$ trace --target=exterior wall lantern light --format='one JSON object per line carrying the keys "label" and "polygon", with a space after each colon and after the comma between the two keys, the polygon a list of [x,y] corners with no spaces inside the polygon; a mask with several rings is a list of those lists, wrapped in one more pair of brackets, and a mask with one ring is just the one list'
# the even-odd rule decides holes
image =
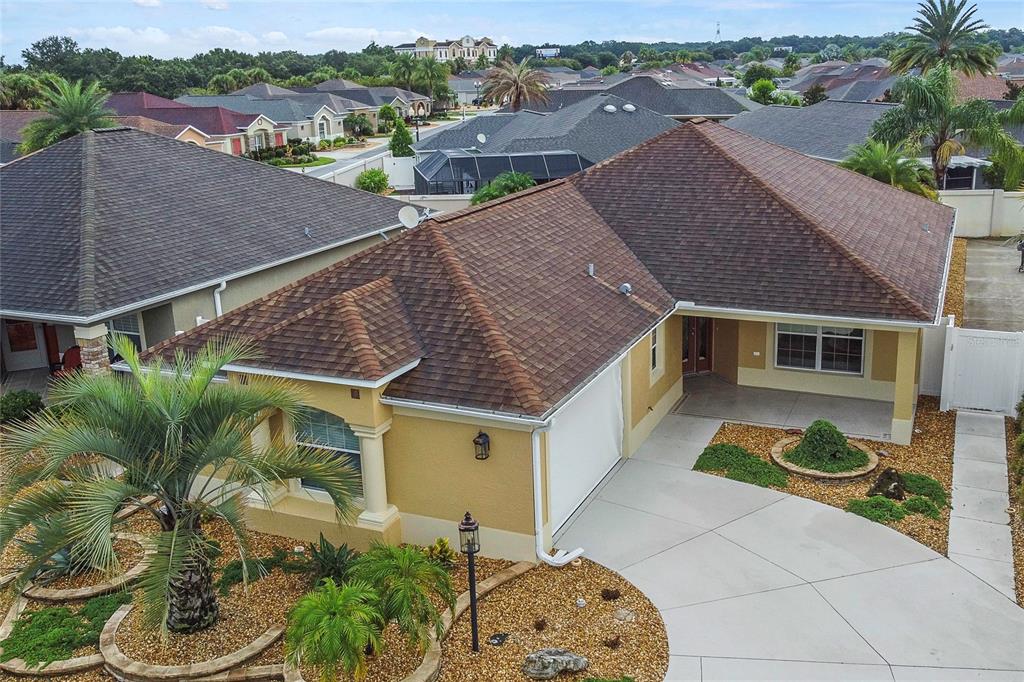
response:
{"label": "exterior wall lantern light", "polygon": [[490,452],[490,438],[488,434],[482,431],[480,431],[473,441],[475,452],[475,458],[479,460],[485,460],[489,458]]}
{"label": "exterior wall lantern light", "polygon": [[478,621],[477,596],[475,570],[475,554],[480,551],[479,532],[479,525],[468,510],[459,526],[460,550],[468,556],[468,578],[470,597],[472,636],[472,648],[473,652],[479,652]]}

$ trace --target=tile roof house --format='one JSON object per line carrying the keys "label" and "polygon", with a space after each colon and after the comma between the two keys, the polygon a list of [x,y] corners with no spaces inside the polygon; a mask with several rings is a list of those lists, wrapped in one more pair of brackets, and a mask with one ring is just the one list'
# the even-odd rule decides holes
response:
{"label": "tile roof house", "polygon": [[[478,206],[442,215],[149,350],[150,357],[194,351],[208,340],[225,336],[249,338],[263,351],[261,358],[227,367],[228,377],[281,377],[303,389],[316,421],[354,435],[359,445],[297,427],[294,439],[340,449],[362,473],[363,509],[356,521],[338,524],[323,496],[294,480],[280,486],[269,508],[255,504],[248,509],[255,528],[314,540],[322,531],[336,542],[422,542],[448,534],[467,507],[480,522],[489,554],[564,563],[576,553],[549,556],[553,535],[612,467],[633,453],[680,398],[688,372],[711,371],[731,383],[882,400],[892,404],[892,440],[910,442],[923,335],[940,321],[952,241],[954,210],[707,120],[682,124],[577,174]],[[280,419],[266,423],[266,437],[292,438]]]}
{"label": "tile roof house", "polygon": [[190,126],[208,135],[205,146],[238,156],[255,149],[284,144],[287,126],[280,125],[265,115],[241,113],[219,106],[191,106],[185,103],[167,99],[143,92],[122,92],[110,94],[106,102],[106,106],[122,116],[141,116],[174,125]]}
{"label": "tile roof house", "polygon": [[[95,340],[108,327],[131,333],[141,347],[158,342],[368,246],[397,229],[399,202],[135,129],[119,128],[83,133],[1,167],[0,180],[0,312],[5,328],[35,329],[40,341],[28,348],[15,348],[3,337],[3,362],[8,371],[45,367],[78,339]],[[316,210],[292,211],[292,206],[310,206]]]}
{"label": "tile roof house", "polygon": [[359,102],[367,106],[378,108],[385,104],[391,105],[402,117],[417,116],[425,116],[430,112],[432,102],[430,98],[415,92],[393,86],[377,86],[369,87],[341,79],[335,79],[322,82],[310,88],[297,89],[301,92],[315,92],[328,93]]}
{"label": "tile roof house", "polygon": [[[176,101],[197,107],[218,107],[245,114],[261,114],[281,126],[288,126],[284,136],[287,140],[296,138],[308,141],[318,141],[347,135],[344,125],[345,117],[353,113],[371,113],[370,108],[362,104],[324,93],[293,93],[288,95],[265,98],[242,94],[203,96],[187,95],[179,97]],[[377,115],[374,109],[371,122],[375,124]]]}

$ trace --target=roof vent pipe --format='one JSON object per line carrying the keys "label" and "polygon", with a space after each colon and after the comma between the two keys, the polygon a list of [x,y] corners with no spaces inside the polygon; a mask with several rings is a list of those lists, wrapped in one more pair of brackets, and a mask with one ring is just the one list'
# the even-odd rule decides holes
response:
{"label": "roof vent pipe", "polygon": [[633,288],[630,283],[626,282],[619,286],[619,292],[627,296],[631,295]]}
{"label": "roof vent pipe", "polygon": [[636,109],[636,108],[633,104],[629,103],[626,104],[622,106],[623,111],[633,113]]}
{"label": "roof vent pipe", "polygon": [[587,268],[587,275],[592,278],[596,276],[596,271],[594,263],[588,263]]}
{"label": "roof vent pipe", "polygon": [[617,109],[616,108],[613,104],[608,104],[603,107],[603,108],[605,112],[610,113],[615,113]]}

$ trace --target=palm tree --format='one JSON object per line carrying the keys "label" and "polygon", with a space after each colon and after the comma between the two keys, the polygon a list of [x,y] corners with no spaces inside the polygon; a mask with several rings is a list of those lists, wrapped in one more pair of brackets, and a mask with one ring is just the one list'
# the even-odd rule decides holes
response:
{"label": "palm tree", "polygon": [[427,558],[418,548],[408,546],[400,547],[374,543],[370,550],[355,560],[350,570],[351,578],[369,583],[381,598],[381,612],[387,622],[394,621],[412,644],[423,650],[428,646],[431,629],[438,639],[444,634],[444,627],[440,612],[431,600],[431,595],[438,597],[453,613],[456,597],[450,576],[444,568]]}
{"label": "palm tree", "polygon": [[500,103],[507,99],[513,111],[518,111],[524,104],[549,101],[546,89],[548,78],[546,74],[530,66],[530,61],[528,57],[519,62],[503,61],[489,71],[483,86],[484,97],[496,103]]}
{"label": "palm tree", "polygon": [[936,198],[936,191],[928,184],[929,169],[917,159],[905,157],[903,147],[869,139],[863,144],[850,146],[849,156],[838,165],[842,167],[903,190],[933,199]]}
{"label": "palm tree", "polygon": [[965,9],[967,0],[927,0],[919,4],[918,16],[907,29],[917,33],[905,40],[892,56],[891,70],[896,73],[903,73],[917,67],[926,72],[941,62],[945,62],[954,70],[970,74],[988,75],[995,70],[999,49],[979,42],[983,30],[989,28],[982,20],[973,18],[977,11],[977,4]]}
{"label": "palm tree", "polygon": [[999,116],[988,100],[972,99],[958,104],[956,90],[956,81],[948,64],[941,63],[922,76],[904,76],[897,81],[891,90],[892,99],[901,105],[887,110],[872,126],[870,137],[894,146],[925,147],[929,150],[937,189],[941,189],[951,157],[964,152],[964,143],[987,148],[991,154],[1010,160],[1020,159],[1020,145],[1003,127]]}
{"label": "palm tree", "polygon": [[[116,513],[127,505],[152,516],[162,529],[156,539],[157,552],[139,581],[145,626],[192,633],[215,623],[219,609],[212,582],[209,546],[202,525],[207,518],[223,522],[231,530],[241,559],[247,558],[249,543],[242,490],[249,490],[268,504],[272,486],[287,479],[301,478],[313,481],[331,497],[340,519],[352,514],[351,501],[358,487],[358,474],[340,463],[328,452],[276,440],[266,445],[256,445],[250,435],[269,416],[280,413],[286,422],[301,413],[301,401],[282,381],[273,380],[239,383],[213,383],[225,366],[257,356],[247,345],[233,342],[210,343],[192,357],[176,356],[173,366],[165,368],[158,359],[144,365],[131,341],[116,334],[110,344],[131,370],[126,376],[78,374],[56,381],[50,391],[50,404],[60,413],[46,412],[7,431],[0,457],[12,473],[0,487],[0,552],[30,523],[62,530],[21,572],[22,583],[57,550],[71,545],[95,567],[108,572],[120,570],[110,541]],[[78,465],[82,453],[101,458],[104,466]],[[112,466],[125,470],[118,480],[104,474]]]}
{"label": "palm tree", "polygon": [[418,59],[415,69],[415,78],[427,89],[427,95],[432,101],[431,107],[433,108],[434,90],[447,81],[448,71],[447,67],[432,56],[429,56],[424,58]]}
{"label": "palm tree", "polygon": [[44,101],[41,90],[43,86],[41,80],[26,73],[8,73],[0,76],[0,107],[7,109],[35,109],[41,107]]}
{"label": "palm tree", "polygon": [[239,88],[239,84],[227,74],[216,74],[208,81],[207,88],[217,94],[227,94]]}
{"label": "palm tree", "polygon": [[44,102],[43,108],[50,116],[33,121],[26,126],[22,134],[22,142],[19,149],[22,154],[28,154],[85,131],[97,128],[112,127],[114,123],[110,116],[114,115],[113,111],[105,107],[106,93],[101,90],[98,82],[93,82],[83,88],[81,80],[70,83],[63,78],[55,77],[51,86],[42,85],[41,92]]}
{"label": "palm tree", "polygon": [[378,596],[368,583],[357,581],[337,585],[332,578],[325,578],[319,586],[299,600],[291,612],[285,638],[285,649],[288,662],[294,666],[305,664],[319,668],[321,682],[333,682],[338,679],[338,667],[359,681],[366,675],[366,655],[378,652],[382,645],[381,632],[385,621],[379,610]]}
{"label": "palm tree", "polygon": [[411,89],[413,79],[415,75],[416,67],[414,56],[405,53],[396,55],[395,59],[390,68],[390,72],[392,77],[395,82],[403,84],[407,90]]}

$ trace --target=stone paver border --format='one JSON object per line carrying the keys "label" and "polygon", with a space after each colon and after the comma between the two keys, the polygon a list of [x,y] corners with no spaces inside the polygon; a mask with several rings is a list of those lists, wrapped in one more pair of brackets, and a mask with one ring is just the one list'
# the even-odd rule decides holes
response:
{"label": "stone paver border", "polygon": [[771,451],[771,458],[775,464],[794,474],[827,483],[840,483],[854,480],[866,476],[875,470],[879,463],[878,455],[865,444],[857,440],[849,439],[847,444],[867,454],[869,460],[867,464],[857,469],[841,472],[824,472],[800,466],[786,460],[783,456],[784,452],[791,446],[801,440],[802,436],[788,436],[776,442]]}
{"label": "stone paver border", "polygon": [[145,553],[138,563],[124,573],[104,582],[94,585],[76,588],[57,589],[31,585],[22,593],[26,596],[39,601],[50,602],[79,601],[114,592],[137,579],[140,574],[145,570],[156,551],[150,538],[139,534],[122,532],[114,532],[114,538],[132,541],[140,545]]}
{"label": "stone paver border", "polygon": [[[193,680],[212,677],[220,673],[225,673],[260,655],[283,635],[285,626],[272,626],[249,644],[233,652],[208,661],[184,665],[169,666],[148,664],[128,658],[116,644],[117,629],[134,606],[130,603],[120,607],[106,623],[100,637],[100,650],[105,664],[103,669],[117,679],[132,682],[157,682],[175,680]],[[246,677],[250,669],[235,672],[242,677],[228,675],[220,679],[258,679]]]}
{"label": "stone paver border", "polygon": [[[66,675],[81,672],[100,667],[103,663],[103,657],[98,653],[92,655],[76,657],[59,661],[54,661],[41,667],[30,667],[21,659],[13,659],[0,663],[0,670],[14,675],[47,676]],[[27,605],[29,599],[20,595],[13,603],[0,627],[0,641],[6,639],[10,634],[15,622]],[[10,583],[11,576],[6,576],[5,580]]]}

